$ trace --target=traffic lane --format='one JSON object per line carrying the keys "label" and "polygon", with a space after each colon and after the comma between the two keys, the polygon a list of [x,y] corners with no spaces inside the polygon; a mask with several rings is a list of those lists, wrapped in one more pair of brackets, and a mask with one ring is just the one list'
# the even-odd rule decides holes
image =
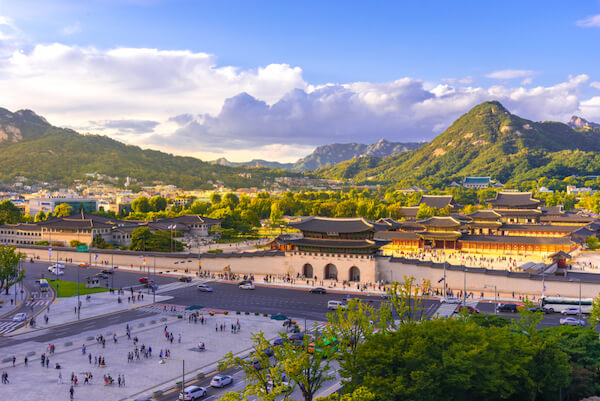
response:
{"label": "traffic lane", "polygon": [[[127,311],[85,320],[62,324],[57,327],[40,330],[40,335],[33,335],[30,333],[26,336],[4,337],[0,337],[0,348],[8,347],[25,342],[32,341],[43,343],[51,343],[56,340],[89,331],[94,331],[101,332],[107,327],[117,324],[123,324],[123,332],[126,324],[137,319],[147,318],[157,314],[153,312],[136,310]],[[37,326],[41,329],[45,327],[38,317]]]}
{"label": "traffic lane", "polygon": [[[559,313],[548,313],[544,315],[542,320],[540,323],[539,328],[547,327],[551,327],[560,325],[560,318],[566,317]],[[496,304],[487,302],[478,302],[477,307],[481,313],[490,314],[490,315],[495,313]],[[511,319],[515,319],[519,318],[519,314],[512,312],[498,312],[497,315],[502,317]],[[585,314],[583,319],[586,320]]]}
{"label": "traffic lane", "polygon": [[[211,293],[199,291],[195,286],[175,290],[161,294],[175,297],[169,303],[189,306],[194,305],[199,305],[206,308],[210,308],[246,312],[254,312],[274,314],[280,313],[290,315],[296,318],[303,318],[324,321],[328,312],[327,306],[328,300],[347,300],[347,294],[343,293],[313,294],[306,289],[299,289],[262,286],[258,285],[255,290],[242,290],[235,284],[215,282],[211,282],[207,284],[215,290]],[[350,294],[351,298],[356,298],[367,302],[371,302],[374,307],[378,307],[382,301],[382,297],[377,295],[357,294]],[[422,300],[425,316],[432,316],[439,305],[439,300]]]}
{"label": "traffic lane", "polygon": [[[140,277],[148,277],[147,270],[143,272],[130,271],[114,269],[114,274],[108,274],[108,279],[100,279],[100,284],[108,286],[114,286],[114,288],[122,288],[134,285],[139,285],[139,281]],[[59,279],[68,281],[77,282],[79,269],[79,281],[86,282],[88,277],[94,277],[103,270],[113,270],[109,267],[82,267],[66,264],[64,270],[64,274],[58,276]],[[35,285],[35,281],[43,277],[49,279],[58,277],[47,270],[52,263],[41,262],[29,263],[23,263],[26,271],[26,281],[32,285]],[[159,285],[170,283],[178,280],[177,278],[163,275],[154,275],[151,268],[150,276],[153,281]]]}
{"label": "traffic lane", "polygon": [[[238,367],[233,367],[221,372],[213,372],[201,379],[186,380],[184,385],[185,387],[193,385],[206,388],[207,392],[207,396],[201,399],[205,401],[211,401],[217,399],[226,392],[243,390],[245,386],[244,379],[245,377],[243,371]],[[231,375],[233,378],[233,383],[223,388],[218,388],[210,387],[210,382],[215,374],[226,375]],[[174,389],[170,392],[157,399],[160,401],[174,401],[178,400],[180,389]]]}

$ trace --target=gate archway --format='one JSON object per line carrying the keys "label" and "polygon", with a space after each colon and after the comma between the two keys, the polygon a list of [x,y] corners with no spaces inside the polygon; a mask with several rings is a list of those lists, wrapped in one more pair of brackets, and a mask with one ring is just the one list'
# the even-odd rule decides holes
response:
{"label": "gate archway", "polygon": [[325,266],[325,273],[324,275],[325,279],[330,279],[337,280],[338,278],[338,274],[337,267],[330,263]]}
{"label": "gate archway", "polygon": [[313,278],[313,268],[311,264],[307,263],[303,265],[303,276],[306,278]]}
{"label": "gate archway", "polygon": [[360,282],[360,271],[358,267],[354,266],[352,266],[349,271],[349,281],[354,282]]}

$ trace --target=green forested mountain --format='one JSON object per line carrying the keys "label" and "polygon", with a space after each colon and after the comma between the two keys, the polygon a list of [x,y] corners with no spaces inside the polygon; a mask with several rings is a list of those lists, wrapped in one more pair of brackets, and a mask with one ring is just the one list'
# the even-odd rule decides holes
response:
{"label": "green forested mountain", "polygon": [[527,180],[545,176],[551,178],[563,178],[570,175],[599,175],[600,169],[600,134],[593,131],[575,131],[565,124],[554,122],[535,122],[524,119],[510,113],[498,101],[481,103],[459,118],[445,131],[429,143],[413,151],[386,158],[362,158],[350,160],[318,172],[321,177],[334,179],[349,178],[359,181],[395,182],[405,184],[419,183],[423,185],[444,186],[454,181],[460,181],[466,175],[489,176],[503,183]]}
{"label": "green forested mountain", "polygon": [[[84,177],[86,173],[97,173],[121,177],[130,176],[147,183],[157,180],[187,189],[195,188],[212,187],[208,182],[222,181],[225,185],[235,188],[241,187],[260,186],[265,178],[283,175],[281,171],[264,168],[229,167],[211,164],[192,157],[183,157],[124,144],[105,136],[93,135],[82,135],[72,130],[54,127],[41,117],[28,110],[21,110],[14,113],[0,107],[0,182],[10,182],[17,176],[24,176],[30,179],[49,181],[58,181],[67,184]],[[286,172],[287,177],[292,173]]]}

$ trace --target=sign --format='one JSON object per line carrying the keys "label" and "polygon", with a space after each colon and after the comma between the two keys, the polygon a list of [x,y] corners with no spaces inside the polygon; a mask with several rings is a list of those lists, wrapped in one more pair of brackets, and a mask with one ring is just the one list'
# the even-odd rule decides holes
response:
{"label": "sign", "polygon": [[77,252],[88,252],[88,246],[86,245],[78,245],[77,248]]}
{"label": "sign", "polygon": [[50,246],[48,249],[48,258],[51,259],[52,252],[52,248]]}

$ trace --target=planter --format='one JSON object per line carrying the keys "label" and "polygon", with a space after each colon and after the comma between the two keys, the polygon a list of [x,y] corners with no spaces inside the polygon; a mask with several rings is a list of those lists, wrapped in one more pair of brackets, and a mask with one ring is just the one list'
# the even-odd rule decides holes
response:
{"label": "planter", "polygon": [[153,398],[157,399],[161,397],[162,397],[163,393],[163,391],[159,391],[161,390],[153,392]]}
{"label": "planter", "polygon": [[196,374],[196,378],[199,380],[205,377],[205,374],[202,372],[200,372]]}
{"label": "planter", "polygon": [[212,311],[210,311],[209,314],[210,316],[214,316],[216,314]]}
{"label": "planter", "polygon": [[224,311],[224,315],[228,315],[229,312],[228,311]]}
{"label": "planter", "polygon": [[179,319],[183,319],[183,315],[179,314],[181,315],[177,315],[178,320]]}
{"label": "planter", "polygon": [[249,312],[245,312],[245,315],[249,315],[250,313]]}
{"label": "planter", "polygon": [[242,313],[239,311],[237,311],[236,314],[239,315]]}
{"label": "planter", "polygon": [[257,316],[259,315],[259,312],[254,312],[254,315]]}

